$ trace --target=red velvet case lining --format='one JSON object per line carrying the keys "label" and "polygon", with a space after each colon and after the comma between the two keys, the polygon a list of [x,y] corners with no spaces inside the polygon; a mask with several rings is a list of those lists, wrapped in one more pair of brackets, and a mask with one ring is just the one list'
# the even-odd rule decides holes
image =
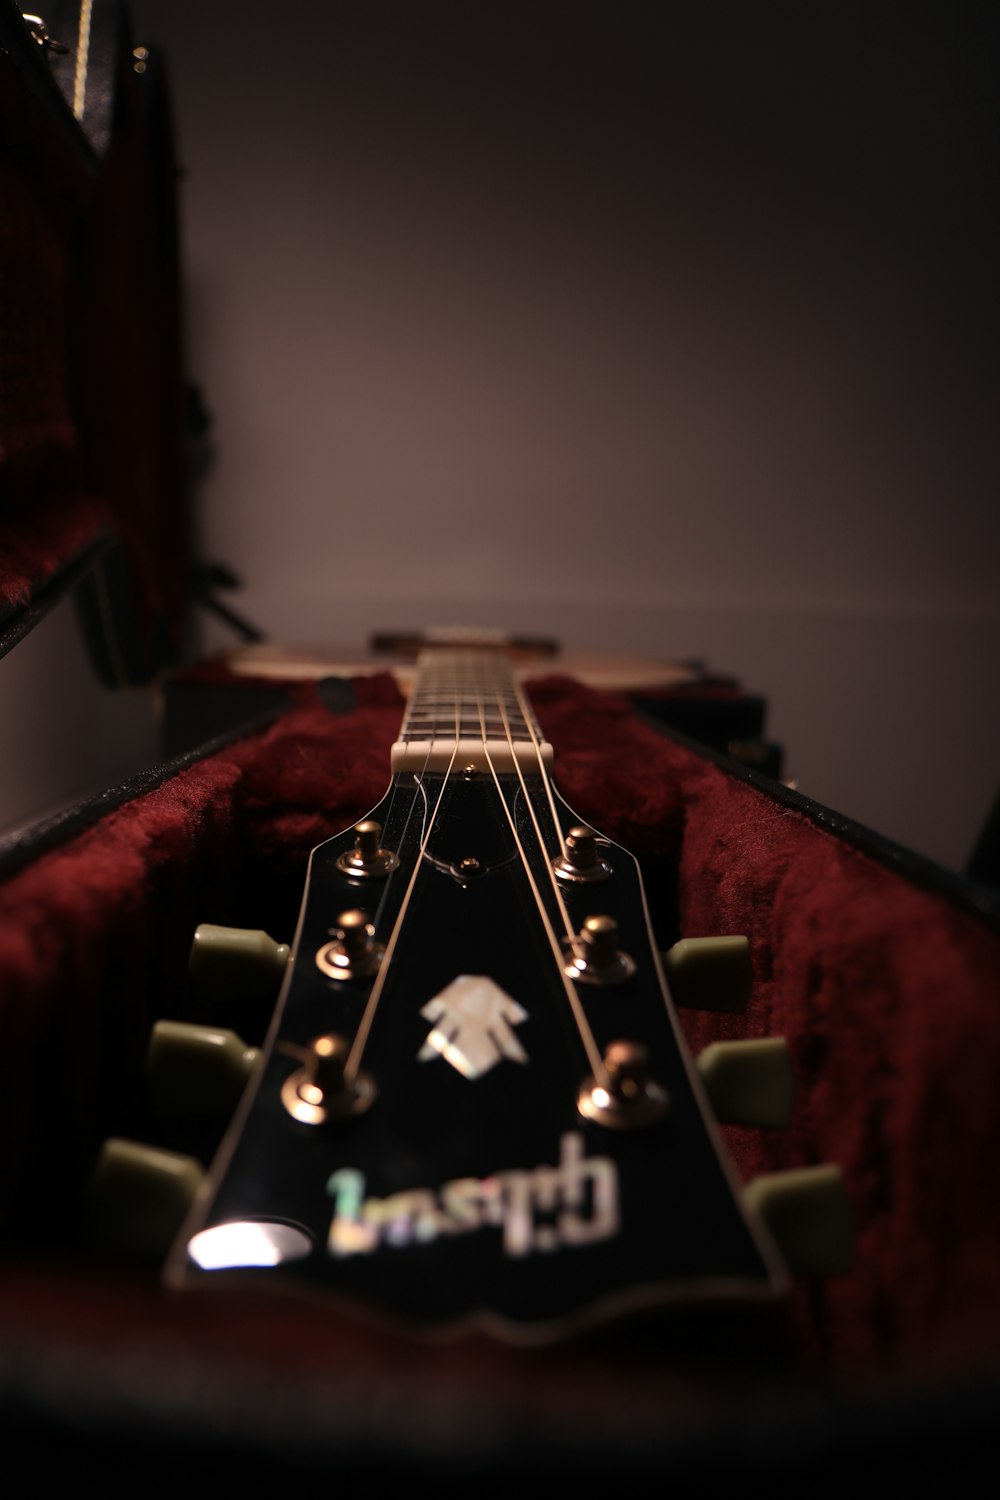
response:
{"label": "red velvet case lining", "polygon": [[[556,749],[559,787],[574,810],[647,861],[673,861],[679,874],[680,928],[686,936],[745,931],[751,937],[755,982],[749,1013],[737,1018],[685,1013],[683,1025],[695,1050],[714,1037],[782,1033],[790,1040],[800,1090],[792,1127],[786,1132],[725,1131],[741,1173],[833,1159],[844,1168],[859,1230],[855,1270],[815,1295],[799,1294],[797,1328],[801,1353],[842,1369],[928,1368],[992,1355],[1000,1322],[1000,1195],[996,1190],[1000,942],[974,917],[921,889],[641,722],[624,699],[587,690],[565,679],[546,679],[531,692],[543,727]],[[190,1012],[183,968],[190,931],[198,919],[274,927],[274,909],[290,922],[309,848],[367,811],[382,795],[402,704],[389,677],[358,682],[359,708],[339,718],[325,711],[310,687],[296,689],[297,705],[267,728],[189,768],[20,872],[0,888],[0,1039],[5,1216],[14,1232],[31,1182],[70,1181],[82,1174],[101,1132],[119,1125],[152,1018]],[[166,1322],[177,1317],[197,1344],[197,1317],[150,1292],[139,1314],[111,1281],[88,1311],[73,1282],[29,1279],[13,1281],[15,1306],[0,1292],[5,1317],[37,1316],[59,1283],[62,1316]],[[64,1210],[45,1193],[52,1214],[43,1236],[51,1245]],[[223,1301],[208,1322],[227,1322]]]}

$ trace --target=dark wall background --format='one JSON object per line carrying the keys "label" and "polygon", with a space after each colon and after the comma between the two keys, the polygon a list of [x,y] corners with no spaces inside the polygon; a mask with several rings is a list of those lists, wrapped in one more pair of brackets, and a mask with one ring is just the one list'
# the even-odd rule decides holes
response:
{"label": "dark wall background", "polygon": [[774,721],[803,789],[948,862],[961,863],[996,787],[998,603],[995,227],[997,46],[991,6],[815,5],[297,4],[134,0],[138,34],[168,49],[176,96],[189,278],[191,362],[215,414],[218,463],[204,500],[203,546],[247,577],[246,608],[283,638],[350,644],[380,626],[465,621],[554,630],[577,643],[710,658],[771,695]]}

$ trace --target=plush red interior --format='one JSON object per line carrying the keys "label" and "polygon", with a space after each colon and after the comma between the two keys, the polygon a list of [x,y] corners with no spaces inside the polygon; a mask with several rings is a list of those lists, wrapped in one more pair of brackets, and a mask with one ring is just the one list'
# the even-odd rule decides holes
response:
{"label": "plush red interior", "polygon": [[[858,1227],[854,1272],[798,1297],[796,1335],[798,1354],[819,1367],[855,1371],[927,1369],[978,1360],[994,1349],[1000,1325],[1000,1195],[995,1190],[995,1147],[1000,1117],[995,1061],[1000,1054],[999,941],[976,919],[920,888],[644,724],[625,700],[555,678],[536,682],[531,696],[557,757],[557,784],[573,808],[650,865],[679,872],[678,927],[687,936],[743,931],[751,938],[755,981],[750,1011],[740,1018],[685,1012],[684,1026],[694,1050],[714,1037],[782,1033],[790,1039],[800,1091],[789,1131],[725,1131],[741,1173],[830,1160],[844,1168]],[[155,1290],[100,1277],[88,1287],[72,1269],[69,1207],[103,1131],[120,1130],[140,1108],[139,1067],[149,1025],[157,1015],[191,1015],[185,967],[190,932],[199,919],[263,926],[280,938],[290,934],[309,848],[366,812],[382,796],[402,703],[390,677],[358,681],[358,708],[340,717],[325,710],[311,687],[298,687],[296,704],[270,726],[195,764],[31,864],[0,887],[0,1133],[4,1142],[2,1207],[11,1243],[22,1239],[26,1215],[46,1270],[19,1261],[0,1293],[4,1319],[24,1328],[53,1321],[127,1336],[137,1318],[177,1328],[198,1348],[202,1327],[238,1347],[240,1317],[222,1300],[211,1314],[178,1309]],[[328,1338],[333,1319],[268,1313],[250,1340]]]}

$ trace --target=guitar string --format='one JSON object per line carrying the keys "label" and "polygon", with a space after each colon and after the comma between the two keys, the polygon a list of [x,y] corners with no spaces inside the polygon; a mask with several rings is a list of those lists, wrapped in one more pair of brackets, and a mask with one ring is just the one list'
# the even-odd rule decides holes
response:
{"label": "guitar string", "polygon": [[[434,741],[432,737],[425,753],[423,766],[419,772],[414,773],[414,779],[419,784],[403,819],[403,825],[396,842],[399,847],[403,845],[418,805],[428,806],[426,797],[422,797],[422,778],[426,771],[432,754]],[[395,882],[395,870],[390,870],[386,876],[381,896],[370,917],[373,927],[377,928]],[[393,780],[385,816],[384,832],[390,828],[394,811],[400,791],[401,779],[398,775]],[[399,732],[400,737],[406,737],[407,723],[412,714],[413,701],[416,695],[415,688],[411,690]],[[289,1044],[277,1043],[276,1049],[303,1060],[306,1054],[300,1047]],[[348,1074],[352,1053],[345,1065],[345,1076],[352,1078],[353,1074]],[[330,928],[331,936],[337,931]]]}
{"label": "guitar string", "polygon": [[547,798],[553,825],[559,844],[559,853],[563,860],[567,860],[567,850],[555,804],[554,792],[551,778],[546,770],[540,744],[532,721],[533,711],[519,683],[511,676],[511,684],[535,752]]}
{"label": "guitar string", "polygon": [[[562,859],[568,858],[556,807],[552,780],[546,768],[539,741],[532,726],[530,708],[522,691],[511,675],[510,683],[533,745],[539,773],[547,798],[551,819],[556,832]],[[554,897],[562,916],[568,943],[574,949],[578,938],[563,897],[559,881],[552,861],[547,859],[546,863]],[[547,853],[544,840],[535,811],[533,799],[529,795],[519,761],[515,754],[514,759],[522,789],[542,852]],[[507,725],[506,713],[501,701],[501,712]]]}
{"label": "guitar string", "polygon": [[[545,860],[553,895],[561,914],[568,944],[571,948],[575,946],[577,935],[564,900],[536,813],[533,799],[528,791],[520,761],[513,747],[513,740],[504,701],[503,691],[499,691],[497,697],[515,767],[539,845]],[[520,714],[531,740],[540,777],[546,793],[550,814],[562,857],[566,859],[566,849],[556,808],[552,781],[547,771],[539,740],[532,725],[532,710],[509,668],[505,680],[513,692]]]}
{"label": "guitar string", "polygon": [[[462,710],[461,696],[467,677],[472,681],[475,692],[483,751],[488,763],[556,962],[578,1031],[596,1077],[604,1080],[605,1067],[574,986],[563,968],[563,954],[550,921],[488,747],[485,718],[484,685],[481,665],[478,680],[475,674],[476,656],[456,654],[450,661],[455,712],[452,754],[422,841],[415,866],[387,945],[380,969],[361,1020],[345,1068],[345,1078],[350,1082],[356,1076],[387,978],[388,970],[424,855],[460,745]],[[491,690],[496,698],[510,752],[541,851],[546,858],[552,890],[562,918],[568,941],[572,945],[576,936],[548,856],[548,851],[517,754],[498,673]],[[508,677],[537,760],[561,852],[566,853],[551,787],[538,739],[521,693]],[[432,755],[434,742],[441,737],[434,726],[425,756],[424,771]],[[459,669],[463,671],[463,682],[459,681]]]}
{"label": "guitar string", "polygon": [[[563,952],[542,899],[514,818],[503,791],[487,741],[483,695],[481,686],[477,691],[477,703],[480,720],[483,752],[488,764],[513,837],[541,919],[572,1014],[596,1081],[607,1086],[607,1073],[603,1058],[585,1015],[580,998],[572,981],[565,972]],[[508,743],[516,766],[517,758],[513,740],[508,729]],[[542,850],[548,864],[547,854],[539,832]],[[525,788],[525,795],[530,810],[530,801]]]}
{"label": "guitar string", "polygon": [[[427,771],[435,742],[431,737],[424,752],[424,762],[419,771],[414,771],[414,780],[417,785],[417,790],[408,807],[396,843],[396,847],[402,847],[417,808],[422,804],[426,807],[427,800],[423,793],[423,778]],[[418,674],[417,681],[411,683],[402,722],[399,727],[399,739],[405,739],[409,732],[409,722],[414,715],[423,685]],[[377,927],[396,881],[396,870],[389,870],[381,897],[372,913],[373,926]],[[385,813],[385,832],[390,827],[397,796],[400,788],[400,777],[393,777],[393,786]]]}
{"label": "guitar string", "polygon": [[[546,843],[536,813],[533,800],[528,791],[520,761],[513,748],[513,741],[508,716],[501,694],[498,694],[498,702],[516,770],[539,845],[544,855],[554,898],[560,912],[568,941],[575,942],[576,934],[546,847]],[[530,735],[539,774],[547,794],[550,813],[562,856],[567,856],[551,788],[551,781],[546,770],[540,744],[530,724],[528,706],[513,681],[512,677],[508,679],[518,701],[519,710]]]}
{"label": "guitar string", "polygon": [[74,80],[73,113],[76,121],[82,121],[86,109],[89,59],[91,36],[93,0],[82,0],[79,18],[77,44],[77,56]]}
{"label": "guitar string", "polygon": [[[344,1069],[344,1082],[350,1084],[355,1081],[375,1016],[388,976],[398,939],[423,861],[424,856],[459,749],[459,700],[456,692],[455,699],[456,720],[453,741],[454,747],[420,845],[411,875],[405,892],[377,974],[356,1032]],[[424,764],[424,774],[430,761],[435,740],[440,737],[433,729]]]}
{"label": "guitar string", "polygon": [[566,859],[566,848],[555,803],[551,778],[546,769],[540,742],[533,726],[531,709],[508,667],[506,673],[496,672],[491,690],[496,699],[513,762],[540,848],[545,856],[554,898],[560,912],[568,942],[576,941],[576,934],[557,879],[535,809],[534,800],[528,792],[521,763],[514,747],[513,733],[505,702],[505,694],[509,688],[515,698],[520,716],[531,742],[539,774],[546,793],[553,828],[558,842],[560,855]]}

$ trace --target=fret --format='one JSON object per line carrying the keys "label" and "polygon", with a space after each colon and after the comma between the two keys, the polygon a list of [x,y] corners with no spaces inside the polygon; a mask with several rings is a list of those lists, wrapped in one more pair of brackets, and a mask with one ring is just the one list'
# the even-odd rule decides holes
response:
{"label": "fret", "polygon": [[392,772],[444,771],[453,765],[459,768],[472,765],[485,772],[491,764],[498,773],[538,773],[540,760],[550,770],[553,758],[530,709],[515,687],[507,660],[492,652],[434,650],[423,654],[418,663],[418,675],[391,758]]}

